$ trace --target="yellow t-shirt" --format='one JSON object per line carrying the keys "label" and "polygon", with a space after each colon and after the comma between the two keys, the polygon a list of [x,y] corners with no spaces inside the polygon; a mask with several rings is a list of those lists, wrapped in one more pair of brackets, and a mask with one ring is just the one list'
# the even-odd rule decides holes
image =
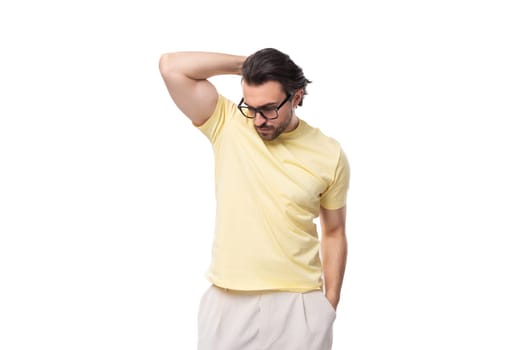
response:
{"label": "yellow t-shirt", "polygon": [[282,134],[273,141],[263,141],[253,127],[253,121],[242,116],[233,102],[220,95],[216,108],[209,120],[199,127],[212,143],[215,161],[216,222],[211,264],[206,276],[212,283],[224,288],[236,290],[280,290],[300,292],[322,288],[322,268],[319,256],[319,240],[314,218],[318,217],[320,208],[337,209],[345,205],[349,179],[349,164],[339,144],[302,120],[295,130]]}

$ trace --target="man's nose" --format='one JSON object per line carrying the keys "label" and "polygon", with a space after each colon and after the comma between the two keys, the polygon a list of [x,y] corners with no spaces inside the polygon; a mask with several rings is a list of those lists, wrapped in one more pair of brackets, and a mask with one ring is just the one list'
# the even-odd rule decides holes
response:
{"label": "man's nose", "polygon": [[266,118],[263,117],[260,112],[257,111],[256,113],[254,122],[256,127],[259,127],[266,123]]}

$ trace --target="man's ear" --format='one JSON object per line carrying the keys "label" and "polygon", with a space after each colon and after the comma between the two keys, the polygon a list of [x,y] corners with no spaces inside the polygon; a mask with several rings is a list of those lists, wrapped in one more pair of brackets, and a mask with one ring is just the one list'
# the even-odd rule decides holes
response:
{"label": "man's ear", "polygon": [[292,101],[293,108],[299,107],[298,106],[302,99],[304,95],[304,89],[300,89],[296,91]]}

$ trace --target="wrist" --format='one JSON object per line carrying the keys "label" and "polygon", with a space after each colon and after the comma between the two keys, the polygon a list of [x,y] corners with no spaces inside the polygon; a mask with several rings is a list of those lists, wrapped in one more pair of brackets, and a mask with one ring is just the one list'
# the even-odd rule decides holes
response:
{"label": "wrist", "polygon": [[332,301],[337,302],[339,302],[340,297],[340,293],[339,292],[327,289],[325,292],[325,296]]}
{"label": "wrist", "polygon": [[235,74],[240,75],[242,75],[242,67],[244,63],[245,59],[246,61],[246,56],[237,56],[236,66],[235,70]]}

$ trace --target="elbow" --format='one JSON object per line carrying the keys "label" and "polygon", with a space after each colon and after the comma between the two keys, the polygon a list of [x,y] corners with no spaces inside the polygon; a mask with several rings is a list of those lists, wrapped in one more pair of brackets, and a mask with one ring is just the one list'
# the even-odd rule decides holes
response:
{"label": "elbow", "polygon": [[328,238],[337,238],[342,240],[346,240],[346,231],[344,226],[340,227],[336,227],[336,228],[325,229],[323,232],[323,236],[327,237]]}
{"label": "elbow", "polygon": [[159,60],[159,68],[160,72],[163,77],[167,77],[169,75],[174,71],[174,67],[176,66],[175,60],[176,56],[176,53],[166,53],[162,54]]}
{"label": "elbow", "polygon": [[169,73],[170,67],[169,69],[170,63],[170,54],[164,53],[166,54],[162,54],[159,60],[159,70],[162,76],[164,77]]}

